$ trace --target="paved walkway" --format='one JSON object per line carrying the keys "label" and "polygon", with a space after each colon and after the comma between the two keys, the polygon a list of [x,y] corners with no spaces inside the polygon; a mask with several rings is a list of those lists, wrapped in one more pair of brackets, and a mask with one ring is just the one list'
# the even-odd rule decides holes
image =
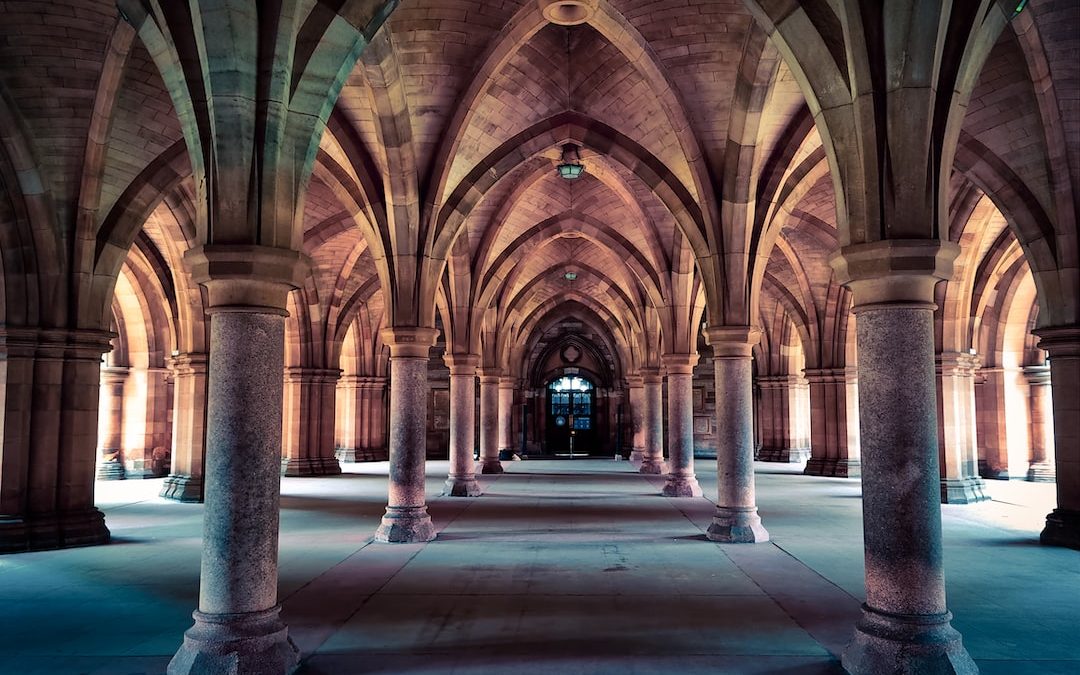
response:
{"label": "paved walkway", "polygon": [[[833,673],[858,611],[863,586],[858,480],[803,477],[792,467],[758,464],[759,504],[774,541],[763,545],[715,545],[701,536],[713,512],[708,499],[669,500],[657,495],[661,481],[636,474],[627,462],[577,460],[507,462],[508,474],[483,480],[486,496],[474,500],[436,498],[447,463],[429,462],[429,490],[439,538],[429,545],[380,545],[369,542],[385,502],[385,464],[357,465],[345,477],[283,480],[281,592],[291,633],[304,654],[303,673]],[[157,500],[158,480],[99,484],[99,500],[118,543],[111,546],[0,557],[0,673],[161,673],[189,623],[197,596],[201,507]],[[1017,483],[992,483],[995,502],[943,508],[949,597],[956,624],[984,673],[1080,673],[1075,627],[1080,617],[1080,553],[1034,545],[1052,487]],[[699,474],[707,496],[715,498],[715,468],[699,459]]]}

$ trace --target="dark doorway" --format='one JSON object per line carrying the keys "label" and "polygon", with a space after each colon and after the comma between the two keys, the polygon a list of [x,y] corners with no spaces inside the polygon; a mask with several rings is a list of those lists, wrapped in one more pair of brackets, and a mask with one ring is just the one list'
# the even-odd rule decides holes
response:
{"label": "dark doorway", "polygon": [[559,456],[581,456],[601,454],[596,442],[596,424],[594,395],[595,389],[593,382],[579,376],[564,376],[550,382],[547,387],[547,452]]}

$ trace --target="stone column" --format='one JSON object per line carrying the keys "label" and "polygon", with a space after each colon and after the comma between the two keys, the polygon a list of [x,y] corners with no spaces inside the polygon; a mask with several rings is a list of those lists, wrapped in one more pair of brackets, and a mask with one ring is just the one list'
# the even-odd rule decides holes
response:
{"label": "stone column", "polygon": [[862,465],[866,600],[853,639],[843,654],[843,666],[850,672],[938,672],[977,673],[977,668],[963,647],[960,634],[951,627],[951,614],[946,608],[943,564],[937,431],[933,304],[935,283],[952,275],[952,263],[959,249],[955,244],[930,240],[899,240],[847,246],[831,261],[839,279],[852,291],[857,333]]}
{"label": "stone column", "polygon": [[512,460],[515,453],[515,445],[512,432],[513,426],[514,395],[516,379],[511,377],[501,377],[498,386],[498,455],[500,460]]}
{"label": "stone column", "polygon": [[1008,449],[1008,429],[1010,425],[1006,413],[1005,392],[1007,371],[1000,367],[983,367],[977,372],[976,388],[976,411],[978,430],[978,471],[981,478],[991,479],[1010,480]]}
{"label": "stone column", "polygon": [[811,419],[811,456],[804,471],[806,475],[845,477],[856,477],[860,475],[857,379],[855,369],[839,368],[809,369],[804,371],[810,387]]}
{"label": "stone column", "polygon": [[669,456],[668,460],[666,482],[662,490],[663,495],[669,497],[699,497],[703,494],[694,472],[693,401],[693,368],[699,358],[696,354],[666,354],[661,358],[667,374],[668,389]]}
{"label": "stone column", "polygon": [[99,403],[99,460],[96,474],[97,480],[122,480],[126,478],[123,448],[124,426],[124,398],[125,384],[129,375],[129,368],[120,366],[109,366],[101,368]]}
{"label": "stone column", "polygon": [[384,396],[386,377],[347,376],[342,379],[340,396],[344,398],[342,410],[346,416],[337,421],[344,426],[336,435],[338,439],[335,455],[339,461],[352,462],[379,461],[387,459],[385,444],[384,421],[385,417]]}
{"label": "stone column", "polygon": [[805,437],[801,432],[802,428],[800,408],[804,403],[800,395],[800,389],[804,384],[801,378],[791,375],[758,377],[758,384],[762,391],[763,413],[768,416],[763,422],[764,437],[759,457],[761,461],[792,463],[798,463],[806,460],[811,453]]}
{"label": "stone column", "polygon": [[938,434],[941,468],[940,490],[942,503],[973,503],[990,499],[984,492],[982,481],[978,475],[976,434],[975,399],[974,375],[979,363],[976,355],[958,352],[944,352],[936,356],[937,390],[937,409],[939,417]]}
{"label": "stone column", "polygon": [[284,400],[283,455],[281,461],[282,476],[310,476],[341,475],[341,468],[335,453],[334,440],[337,384],[341,371],[337,369],[302,367],[290,367],[285,369],[284,382]]}
{"label": "stone column", "polygon": [[646,438],[645,409],[645,398],[644,379],[639,375],[633,375],[626,378],[628,392],[630,421],[632,434],[630,459],[636,466],[640,467],[645,457]]}
{"label": "stone column", "polygon": [[390,454],[388,507],[375,536],[376,541],[387,543],[408,543],[429,541],[435,538],[435,530],[427,511],[425,493],[425,483],[428,377],[429,352],[438,334],[434,328],[406,327],[395,327],[382,330],[383,341],[390,350],[390,415],[389,438]]}
{"label": "stone column", "polygon": [[450,371],[450,470],[443,493],[448,496],[463,497],[475,497],[481,495],[481,489],[475,477],[474,459],[476,384],[476,371],[480,358],[474,354],[446,354],[443,358]]}
{"label": "stone column", "polygon": [[1029,387],[1030,437],[1031,459],[1027,477],[1028,482],[1055,482],[1053,420],[1050,365],[1032,365],[1022,368]]}
{"label": "stone column", "polygon": [[111,349],[110,333],[92,330],[28,329],[0,327],[0,488],[0,552],[64,548],[108,543],[110,536],[102,514],[94,505],[94,487],[97,455],[101,356]]}
{"label": "stone column", "polygon": [[174,375],[174,424],[171,472],[164,482],[160,496],[182,502],[201,502],[203,498],[203,471],[206,449],[207,387],[208,357],[203,353],[182,353],[173,357],[168,364]]}
{"label": "stone column", "polygon": [[498,474],[503,472],[503,468],[499,460],[499,451],[498,447],[499,435],[499,385],[501,370],[488,368],[479,372],[480,378],[480,457],[482,474]]}
{"label": "stone column", "polygon": [[768,541],[769,535],[763,526],[757,510],[754,477],[752,349],[760,338],[760,331],[750,327],[713,327],[706,330],[707,341],[713,350],[715,376],[717,432],[718,443],[717,454],[718,496],[716,513],[706,535],[710,540],[729,543],[758,543]]}
{"label": "stone column", "polygon": [[663,379],[658,368],[642,368],[643,394],[643,428],[644,446],[642,462],[639,468],[639,473],[656,475],[664,472],[663,445]]}
{"label": "stone column", "polygon": [[278,614],[277,583],[285,308],[288,291],[299,286],[307,269],[306,260],[297,252],[264,247],[205,246],[191,250],[184,256],[195,280],[207,289],[210,337],[203,551],[198,609],[193,614],[195,622],[168,668],[169,675],[216,672],[289,672],[297,663],[299,654]]}
{"label": "stone column", "polygon": [[335,457],[341,462],[356,462],[360,436],[360,423],[362,412],[362,394],[359,384],[361,377],[353,375],[339,377],[337,388],[336,397],[337,418],[335,428]]}
{"label": "stone column", "polygon": [[1040,338],[1040,347],[1048,352],[1051,371],[1052,403],[1053,410],[1057,508],[1047,516],[1047,522],[1039,540],[1044,544],[1080,549],[1080,386],[1076,386],[1080,379],[1080,325],[1062,327],[1044,328],[1034,331]]}

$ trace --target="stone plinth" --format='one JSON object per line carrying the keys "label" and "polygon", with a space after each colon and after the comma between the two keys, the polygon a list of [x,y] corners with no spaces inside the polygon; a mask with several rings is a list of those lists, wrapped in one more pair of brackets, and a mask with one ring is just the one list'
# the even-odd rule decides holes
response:
{"label": "stone plinth", "polygon": [[666,482],[662,490],[663,495],[669,497],[699,497],[703,494],[694,473],[693,432],[693,389],[692,384],[693,368],[699,357],[695,354],[668,354],[663,356],[664,367],[667,372],[668,386],[668,454],[668,460]]}

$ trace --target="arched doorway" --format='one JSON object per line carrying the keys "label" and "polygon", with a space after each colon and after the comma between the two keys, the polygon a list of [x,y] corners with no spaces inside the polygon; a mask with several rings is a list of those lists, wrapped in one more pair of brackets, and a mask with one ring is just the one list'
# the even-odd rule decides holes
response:
{"label": "arched doorway", "polygon": [[592,381],[579,375],[565,375],[549,381],[546,389],[547,393],[547,449],[553,455],[571,457],[598,454],[599,449],[596,442],[596,426],[595,386]]}

